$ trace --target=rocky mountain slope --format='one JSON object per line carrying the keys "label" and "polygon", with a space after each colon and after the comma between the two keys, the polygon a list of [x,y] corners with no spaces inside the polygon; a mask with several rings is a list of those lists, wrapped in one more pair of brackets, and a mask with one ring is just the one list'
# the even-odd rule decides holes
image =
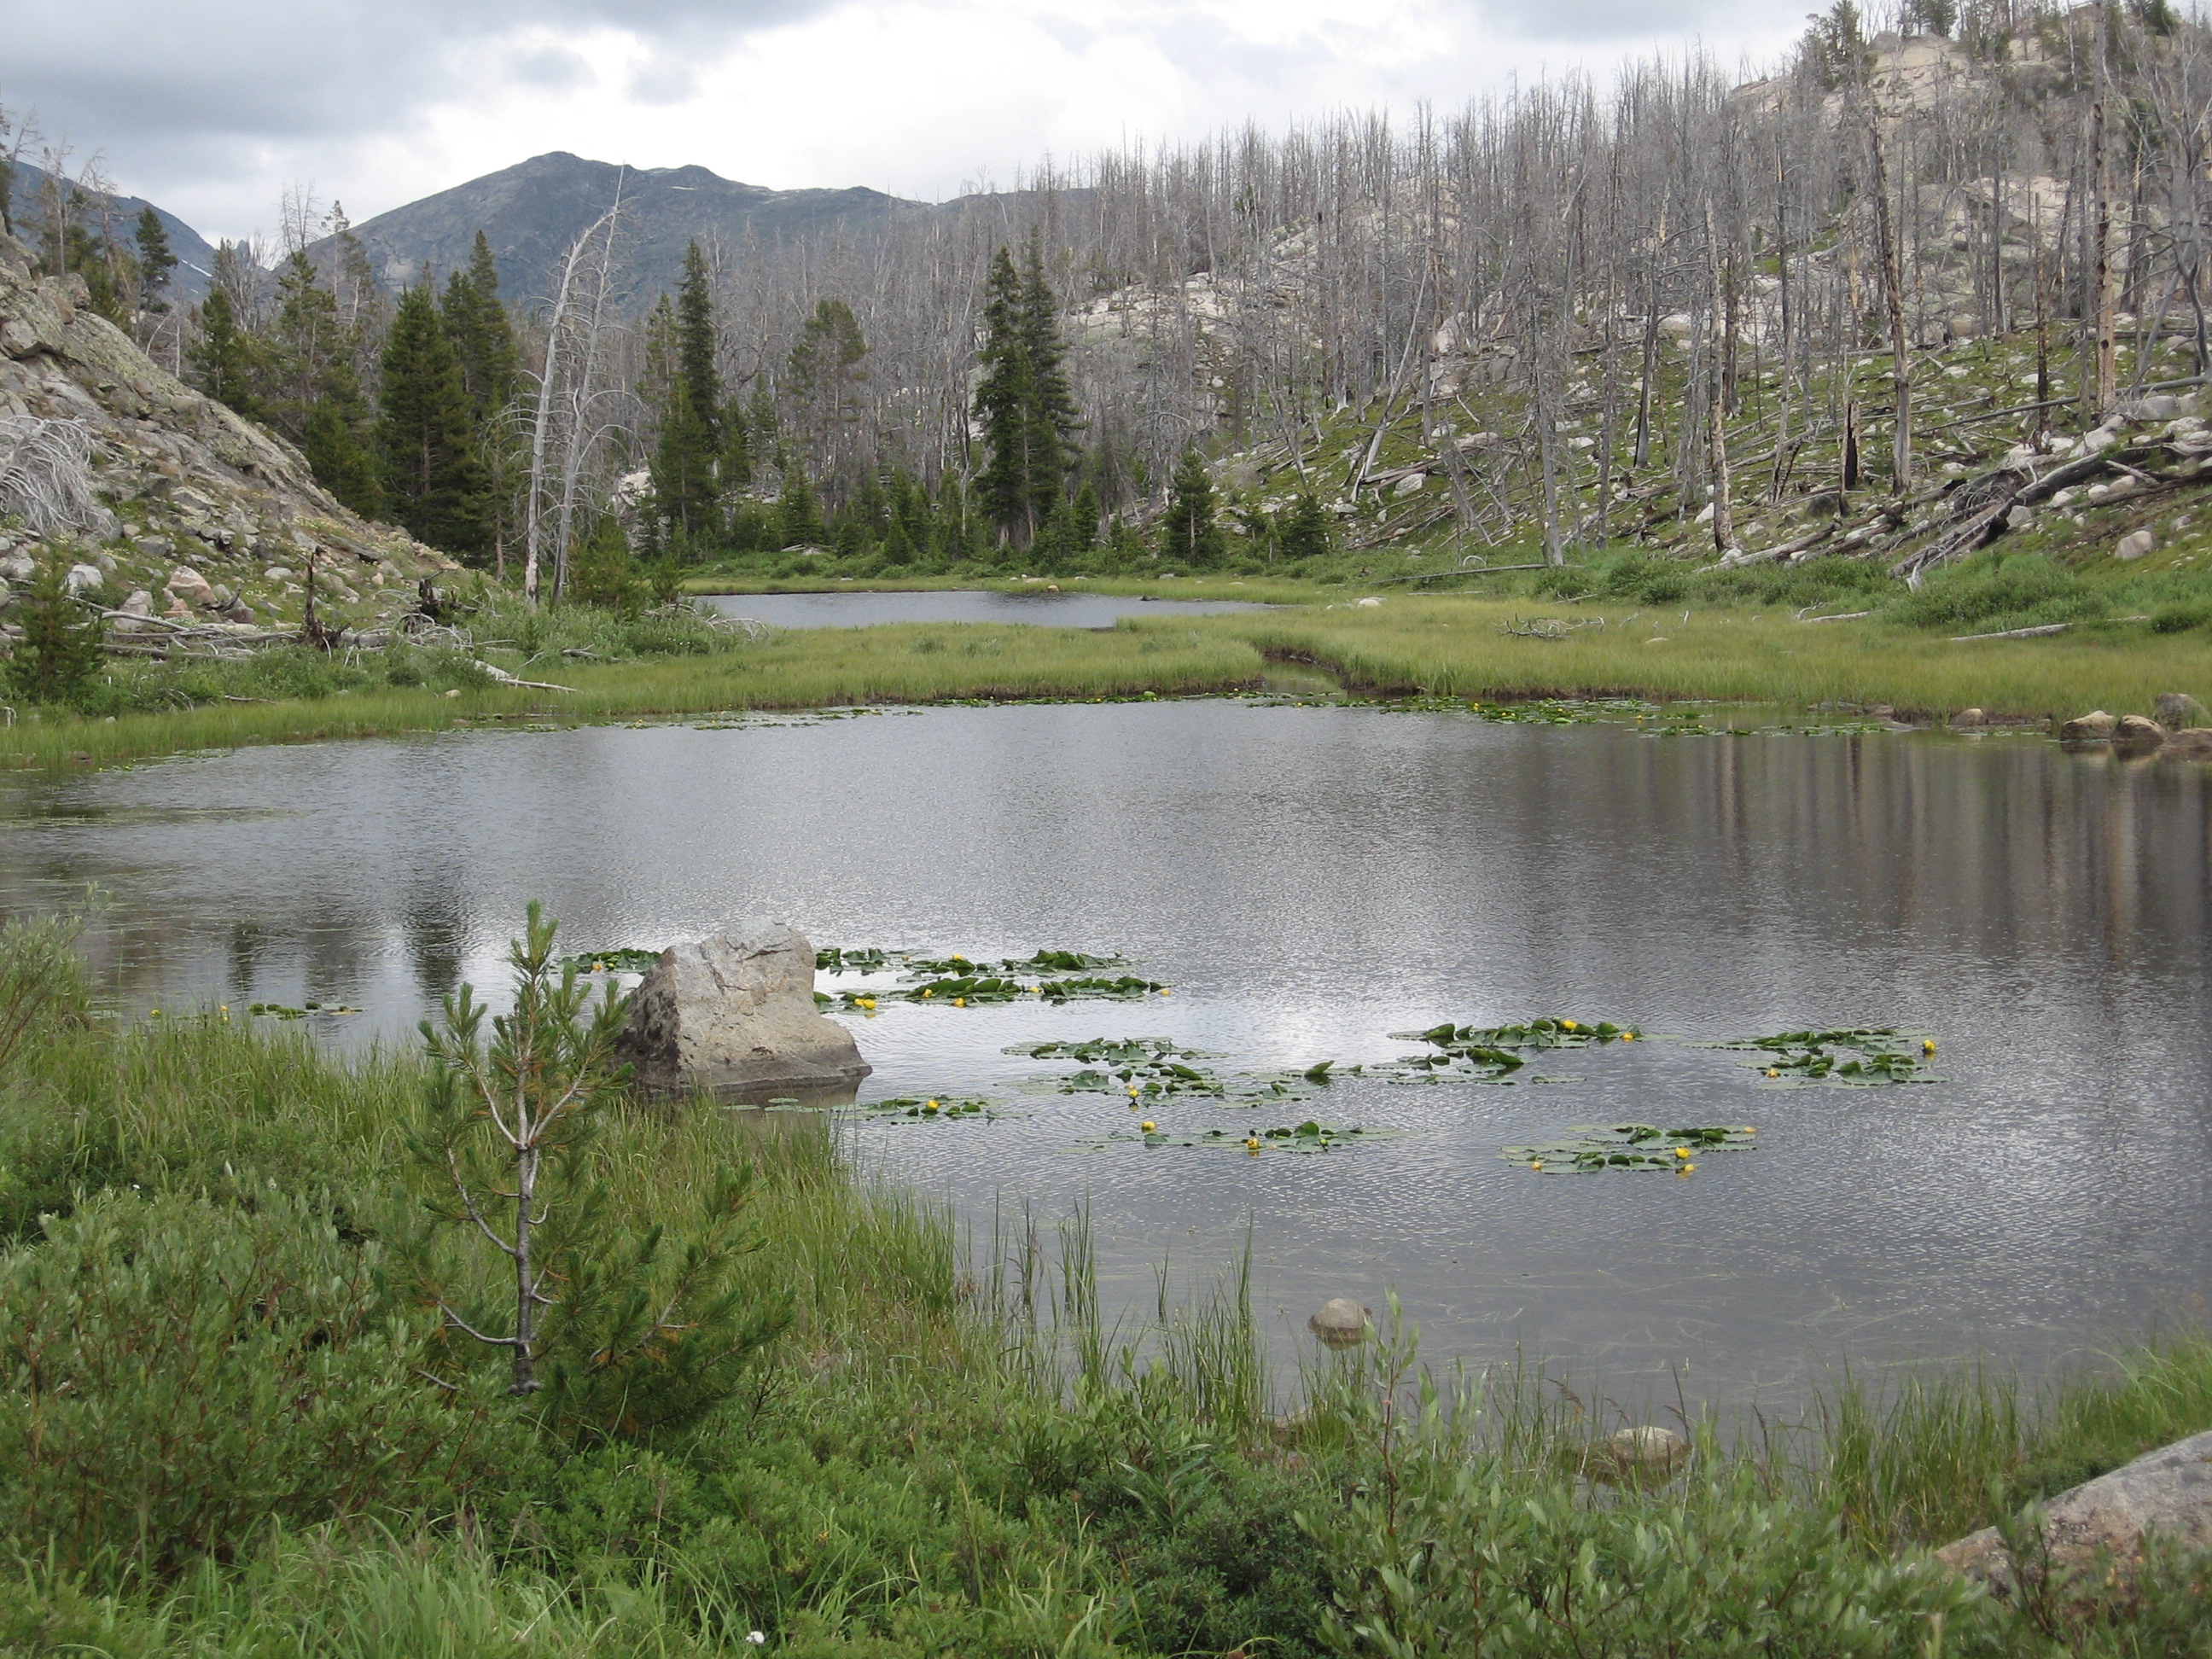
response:
{"label": "rocky mountain slope", "polygon": [[117,609],[222,617],[234,623],[297,621],[305,603],[304,574],[313,562],[320,601],[334,620],[364,620],[383,611],[379,591],[410,592],[419,576],[456,568],[447,558],[390,527],[369,523],[346,511],[318,484],[295,448],[169,375],[118,329],[87,309],[81,281],[37,277],[23,244],[0,234],[0,573],[19,580],[31,574],[33,559],[61,554],[104,573],[99,596]]}
{"label": "rocky mountain slope", "polygon": [[[392,289],[414,283],[425,265],[441,273],[465,266],[479,229],[490,240],[507,299],[525,304],[544,298],[557,280],[558,263],[574,240],[620,198],[632,226],[622,246],[621,287],[640,300],[678,286],[684,250],[691,240],[738,247],[751,240],[771,244],[849,225],[866,225],[927,208],[866,188],[777,191],[724,179],[701,166],[636,170],[554,151],[386,212],[354,228],[380,283]],[[332,250],[326,241],[309,252],[325,258]]]}

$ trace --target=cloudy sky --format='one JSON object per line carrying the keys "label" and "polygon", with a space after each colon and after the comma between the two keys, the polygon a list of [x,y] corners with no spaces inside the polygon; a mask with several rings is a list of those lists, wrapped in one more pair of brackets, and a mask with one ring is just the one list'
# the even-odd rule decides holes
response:
{"label": "cloudy sky", "polygon": [[1767,63],[1802,25],[1803,3],[1729,0],[0,0],[0,104],[84,156],[97,151],[122,189],[155,199],[210,236],[274,228],[283,189],[305,183],[357,220],[550,149],[644,167],[702,163],[726,176],[779,187],[862,184],[932,200],[981,182],[1006,184],[1042,154],[1068,156],[1132,139],[1187,137],[1249,118],[1271,126],[1336,107],[1456,104],[1509,82],[1577,66],[1602,75],[1627,56],[1703,46],[1725,62]]}

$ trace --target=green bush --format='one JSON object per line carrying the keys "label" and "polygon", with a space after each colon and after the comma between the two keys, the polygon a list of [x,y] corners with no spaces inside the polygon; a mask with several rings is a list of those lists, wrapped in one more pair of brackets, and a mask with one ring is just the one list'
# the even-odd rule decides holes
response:
{"label": "green bush", "polygon": [[380,1252],[371,1242],[346,1242],[326,1216],[273,1191],[249,1211],[191,1198],[117,1192],[96,1197],[70,1217],[48,1219],[42,1240],[0,1255],[0,1305],[8,1309],[5,1391],[0,1391],[0,1506],[15,1538],[41,1540],[62,1566],[108,1577],[168,1573],[198,1555],[227,1556],[271,1521],[300,1525],[354,1515],[453,1504],[475,1484],[493,1422],[487,1401],[428,1381],[432,1322],[393,1304],[379,1287]]}
{"label": "green bush", "polygon": [[2093,618],[2105,614],[2106,599],[2083,578],[2040,554],[1982,555],[1930,576],[1920,591],[1905,592],[1887,608],[1889,617],[1907,626],[1954,632],[1990,631]]}

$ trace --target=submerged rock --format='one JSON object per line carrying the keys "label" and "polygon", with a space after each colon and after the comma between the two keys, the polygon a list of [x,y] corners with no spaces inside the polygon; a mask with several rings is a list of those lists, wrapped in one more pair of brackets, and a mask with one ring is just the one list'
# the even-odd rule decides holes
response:
{"label": "submerged rock", "polygon": [[2115,717],[2105,711],[2098,710],[2068,720],[2062,726],[2059,735],[2065,741],[2090,742],[2108,740],[2112,735],[2118,724]]}
{"label": "submerged rock", "polygon": [[870,1072],[848,1030],[819,1013],[813,999],[815,951],[804,937],[786,924],[753,917],[739,921],[723,935],[674,946],[665,951],[636,991],[618,1049],[647,1089],[664,1091],[696,1086],[742,1097],[779,1092],[848,1090]]}
{"label": "submerged rock", "polygon": [[1349,1297],[1336,1297],[1327,1303],[1307,1321],[1308,1329],[1330,1347],[1349,1347],[1363,1341],[1371,1328],[1371,1310]]}
{"label": "submerged rock", "polygon": [[1978,708],[1969,708],[1958,712],[1952,716],[1949,724],[1953,728],[1961,730],[1978,729],[1988,724],[1985,712]]}
{"label": "submerged rock", "polygon": [[2189,762],[2212,762],[2212,728],[2197,727],[2172,732],[2159,751],[2161,758]]}
{"label": "submerged rock", "polygon": [[[2139,1562],[2144,1535],[2149,1532],[2188,1551],[2212,1547],[2212,1431],[2170,1444],[2048,1501],[2039,1528],[2043,1558],[2037,1569],[2058,1578],[2090,1570],[2124,1573]],[[1936,1559],[2005,1596],[2016,1586],[2017,1565],[1996,1528],[1987,1528],[1936,1551]]]}

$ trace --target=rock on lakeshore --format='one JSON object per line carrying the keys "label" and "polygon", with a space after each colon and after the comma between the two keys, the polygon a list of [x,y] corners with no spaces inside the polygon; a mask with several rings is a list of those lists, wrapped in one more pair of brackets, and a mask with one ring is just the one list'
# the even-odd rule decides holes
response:
{"label": "rock on lakeshore", "polygon": [[[2166,1446],[2052,1499],[2045,1505],[2041,1535],[2050,1572],[2058,1576],[2095,1569],[2103,1562],[2123,1573],[2138,1559],[2147,1531],[2187,1550],[2212,1549],[2212,1431]],[[1989,1527],[1936,1551],[1936,1559],[2003,1596],[2015,1586],[2015,1564],[1996,1528]]]}
{"label": "rock on lakeshore", "polygon": [[2160,693],[2154,701],[2153,715],[2159,724],[2172,731],[2212,726],[2212,717],[2199,701],[2189,694],[2176,692]]}
{"label": "rock on lakeshore", "polygon": [[664,1091],[697,1086],[734,1096],[758,1097],[776,1092],[848,1090],[870,1072],[848,1031],[819,1013],[813,999],[815,951],[807,939],[786,924],[754,917],[739,921],[723,935],[671,947],[647,973],[635,994],[618,1049],[647,1088]]}
{"label": "rock on lakeshore", "polygon": [[2068,720],[2061,726],[2060,736],[2062,740],[2081,742],[2101,741],[2111,738],[2118,723],[2114,716],[2103,710],[2098,710]]}
{"label": "rock on lakeshore", "polygon": [[1367,1336],[1371,1324],[1371,1311],[1350,1297],[1336,1297],[1327,1303],[1307,1321],[1308,1328],[1329,1347],[1355,1346]]}

